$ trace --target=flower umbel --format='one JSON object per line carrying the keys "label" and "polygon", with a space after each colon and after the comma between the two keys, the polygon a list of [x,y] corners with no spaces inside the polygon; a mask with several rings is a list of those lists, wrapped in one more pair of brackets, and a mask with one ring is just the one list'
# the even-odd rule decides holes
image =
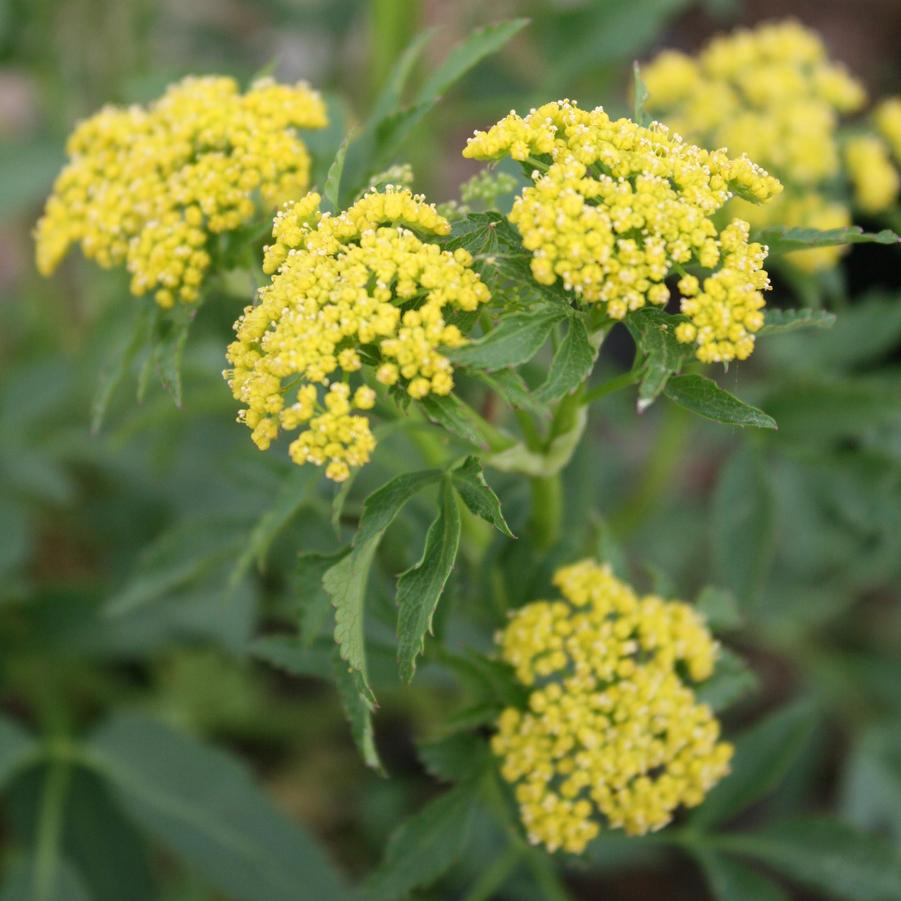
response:
{"label": "flower umbel", "polygon": [[239,416],[252,430],[253,442],[265,450],[281,430],[304,429],[289,447],[293,462],[327,465],[326,476],[338,482],[346,479],[352,467],[366,463],[376,443],[366,418],[352,412],[373,408],[376,392],[355,374],[368,362],[378,383],[398,386],[414,399],[451,393],[454,369],[440,348],[461,346],[466,341],[458,328],[445,320],[445,310],[473,311],[490,298],[488,290],[470,266],[472,259],[465,250],[445,251],[419,235],[446,235],[450,226],[421,195],[390,187],[384,192],[370,192],[338,216],[319,213],[319,195],[311,194],[281,210],[274,221],[274,243],[265,249],[264,270],[272,275],[271,283],[260,290],[258,305],[247,307],[235,326],[237,340],[227,348],[232,369],[225,373],[235,397],[247,406]]}
{"label": "flower umbel", "polygon": [[491,747],[501,759],[501,775],[512,784],[530,842],[579,854],[600,831],[598,816],[630,834],[643,834],[666,826],[678,805],[698,806],[708,790],[727,773],[733,746],[719,741],[720,725],[707,705],[699,703],[686,681],[700,682],[712,675],[718,647],[702,620],[689,605],[652,596],[639,597],[606,567],[589,560],[559,569],[554,580],[564,599],[532,602],[517,610],[498,638],[503,659],[515,669],[518,680],[530,690],[527,711],[509,707],[500,715]]}
{"label": "flower umbel", "polygon": [[[860,109],[866,99],[863,87],[843,67],[830,61],[818,36],[795,21],[769,23],[714,38],[695,58],[677,51],[665,50],[641,70],[649,95],[647,108],[688,139],[709,147],[727,147],[731,152],[747,154],[778,177],[787,189],[781,203],[771,203],[754,212],[743,202],[733,203],[731,211],[758,226],[775,225],[828,228],[850,223],[850,213],[839,214],[836,203],[823,196],[829,181],[839,174],[841,159],[838,138],[839,115]],[[792,254],[791,261],[806,270],[828,268],[843,253],[843,247],[831,247]]]}
{"label": "flower umbel", "polygon": [[713,217],[734,194],[762,203],[782,190],[779,182],[745,157],[732,159],[723,151],[711,152],[685,142],[657,122],[646,128],[627,119],[611,120],[601,107],[587,112],[567,100],[546,104],[522,117],[513,112],[486,132],[475,132],[463,156],[493,160],[505,155],[534,166],[533,183],[517,197],[510,215],[532,257],[532,275],[541,284],[560,282],[586,304],[604,304],[607,314],[616,320],[648,303],[664,305],[670,297],[665,278],[689,265],[700,269],[700,279],[692,277],[681,307],[693,322],[678,335],[681,341],[697,343],[697,357],[706,363],[748,358],[754,347],[754,333],[763,325],[763,291],[769,287],[763,246],[748,242],[748,226],[737,219],[720,232]]}
{"label": "flower umbel", "polygon": [[310,158],[296,130],[326,126],[325,106],[317,93],[303,83],[285,86],[263,78],[242,94],[234,80],[223,76],[182,79],[149,107],[107,107],[78,126],[68,141],[69,162],[59,175],[35,232],[38,269],[49,276],[73,244],[79,244],[84,254],[106,268],[124,264],[131,274],[131,291],[138,296],[152,291],[160,306],[196,301],[211,260],[211,236],[234,230],[253,219],[261,208],[270,209],[307,188]]}

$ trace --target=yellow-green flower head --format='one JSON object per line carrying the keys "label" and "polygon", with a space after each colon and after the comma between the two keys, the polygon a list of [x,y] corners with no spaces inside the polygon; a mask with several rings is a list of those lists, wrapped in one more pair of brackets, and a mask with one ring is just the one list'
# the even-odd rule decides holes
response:
{"label": "yellow-green flower head", "polygon": [[646,128],[627,119],[611,120],[601,108],[586,112],[567,100],[545,104],[522,118],[514,111],[486,132],[475,132],[463,156],[491,160],[506,155],[524,162],[534,162],[533,183],[516,198],[510,216],[532,256],[531,273],[540,284],[560,282],[586,304],[603,303],[609,316],[618,319],[648,303],[664,305],[670,297],[664,279],[687,264],[704,270],[683,300],[683,310],[692,320],[692,326],[680,330],[679,340],[697,343],[697,358],[709,363],[748,358],[754,347],[754,333],[763,325],[763,291],[769,287],[763,246],[748,242],[748,226],[737,219],[720,232],[713,217],[735,193],[755,203],[767,200],[782,190],[779,182],[745,157],[731,158],[723,151],[708,151],[688,143],[657,122]]}
{"label": "yellow-green flower head", "polygon": [[[792,20],[743,29],[713,39],[695,58],[670,49],[661,53],[641,71],[649,95],[647,108],[686,138],[708,147],[725,147],[734,153],[745,153],[780,179],[786,190],[780,202],[769,203],[747,218],[755,225],[819,226],[812,222],[812,209],[826,206],[822,197],[809,204],[803,200],[810,192],[818,193],[840,172],[841,160],[837,135],[840,115],[858,110],[867,100],[862,86],[844,68],[830,61],[818,36]],[[811,271],[828,267],[845,251],[841,248],[825,248],[793,254],[790,258],[797,266]],[[737,202],[730,206],[731,214],[744,215],[744,205]],[[829,202],[829,217],[833,220],[840,218],[835,202]],[[807,214],[807,219],[785,217],[793,210]]]}
{"label": "yellow-green flower head", "polygon": [[236,339],[227,349],[231,369],[225,373],[235,398],[247,406],[238,417],[251,428],[253,441],[263,450],[284,430],[303,428],[288,449],[294,462],[326,465],[326,477],[340,482],[348,477],[351,468],[365,463],[376,445],[367,418],[353,411],[372,409],[376,393],[355,374],[368,362],[378,383],[401,386],[411,398],[449,394],[453,387],[453,367],[441,350],[466,343],[459,329],[445,320],[445,310],[473,311],[491,298],[487,288],[470,266],[473,258],[464,250],[446,251],[425,238],[449,234],[450,226],[422,196],[390,185],[384,192],[370,192],[338,216],[319,213],[320,195],[312,194],[279,210],[273,229],[274,243],[265,249],[264,270],[272,275],[271,283],[260,290],[258,305],[247,307],[235,325]]}
{"label": "yellow-green flower head", "polygon": [[872,134],[860,134],[848,139],[844,147],[845,162],[849,178],[854,190],[855,203],[863,213],[874,214],[884,211],[893,205],[899,189],[899,176],[891,160],[889,148],[881,138]]}
{"label": "yellow-green flower head", "polygon": [[686,680],[699,683],[712,675],[718,647],[699,615],[689,605],[652,596],[639,597],[605,567],[589,559],[558,570],[554,579],[563,599],[530,603],[516,611],[498,638],[503,659],[515,669],[518,680],[530,690],[527,709],[507,708],[500,715],[491,748],[501,759],[501,775],[512,784],[530,842],[579,854],[600,831],[599,818],[634,835],[657,830],[669,823],[676,807],[700,805],[707,791],[727,773],[733,748],[720,740],[720,725],[708,706],[700,703]]}
{"label": "yellow-green flower head", "polygon": [[889,144],[896,160],[901,164],[901,97],[891,97],[881,102],[876,108],[873,116],[876,127]]}
{"label": "yellow-green flower head", "polygon": [[310,158],[297,129],[325,127],[327,119],[322,98],[305,84],[281,85],[270,79],[259,79],[242,95],[235,80],[225,77],[187,78],[171,86],[162,98],[147,107],[107,107],[78,126],[67,143],[69,161],[59,176],[35,232],[37,267],[42,274],[50,275],[73,244],[79,245],[86,256],[106,268],[125,264],[131,275],[131,291],[138,296],[151,292],[162,307],[196,300],[210,261],[210,236],[235,229],[308,187]]}

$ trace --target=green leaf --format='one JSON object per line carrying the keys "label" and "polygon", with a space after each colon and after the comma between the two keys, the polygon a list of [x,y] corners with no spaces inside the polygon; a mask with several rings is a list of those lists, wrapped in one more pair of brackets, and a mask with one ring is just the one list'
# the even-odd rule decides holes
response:
{"label": "green leaf", "polygon": [[417,887],[431,884],[450,868],[462,853],[468,837],[474,806],[473,786],[468,782],[464,782],[425,805],[418,813],[405,820],[389,839],[384,860],[367,883],[365,898],[396,901]]}
{"label": "green leaf", "polygon": [[329,612],[330,602],[322,583],[325,572],[341,559],[349,552],[349,548],[344,548],[332,554],[322,554],[314,552],[303,553],[299,555],[293,586],[295,595],[299,603],[299,629],[302,642],[308,647],[317,639]]}
{"label": "green leaf", "polygon": [[699,702],[708,704],[716,713],[725,710],[747,695],[758,690],[760,686],[759,679],[740,656],[727,648],[721,648],[713,676],[696,687],[695,692]]}
{"label": "green leaf", "polygon": [[752,235],[753,240],[769,246],[768,256],[772,257],[803,249],[859,243],[876,243],[886,245],[891,245],[901,243],[901,237],[887,228],[877,233],[867,233],[859,226],[821,230],[799,227],[773,226],[758,230]]}
{"label": "green leaf", "polygon": [[366,585],[372,561],[382,535],[400,510],[418,491],[442,478],[443,474],[439,469],[401,474],[369,496],[364,503],[364,511],[352,551],[324,572],[322,583],[335,609],[335,639],[340,649],[341,657],[360,677],[360,687],[367,703],[374,704],[374,697],[370,688],[366,658],[364,613]]}
{"label": "green leaf", "polygon": [[691,817],[691,823],[698,828],[705,829],[731,819],[768,794],[779,784],[810,735],[815,723],[815,713],[808,703],[799,702],[777,711],[735,739],[736,752],[731,765],[731,772],[707,796],[704,802]]}
{"label": "green leaf", "polygon": [[447,395],[436,395],[430,394],[423,398],[420,403],[430,420],[439,425],[469,444],[482,448],[486,447],[486,443],[480,433],[476,423],[476,415],[466,403],[453,394]]}
{"label": "green leaf", "polygon": [[826,311],[803,308],[799,309],[774,309],[766,309],[765,318],[765,324],[757,334],[761,336],[786,333],[808,328],[823,329],[830,329],[836,323],[836,316]]}
{"label": "green leaf", "polygon": [[551,403],[572,392],[588,378],[596,361],[601,341],[590,339],[584,324],[580,319],[574,318],[570,320],[567,333],[554,355],[546,381],[537,390],[536,394],[541,402]]}
{"label": "green leaf", "polygon": [[39,879],[37,871],[39,862],[35,856],[29,856],[20,859],[4,872],[5,879],[0,889],[0,901],[93,901],[77,871],[67,861],[58,859],[49,882],[44,885],[42,893],[35,890]]}
{"label": "green leaf", "polygon": [[428,27],[415,36],[399,57],[387,78],[373,106],[371,120],[375,122],[380,121],[398,109],[402,101],[403,93],[413,68],[428,43],[436,34],[438,29]]}
{"label": "green leaf", "polygon": [[249,646],[250,653],[255,657],[280,670],[293,676],[317,678],[327,680],[332,679],[332,670],[330,660],[330,654],[321,647],[309,647],[303,644],[294,635],[266,635],[254,639]]}
{"label": "green leaf", "polygon": [[702,847],[698,848],[692,847],[692,854],[697,859],[703,870],[712,893],[718,901],[789,901],[789,897],[779,886],[763,875],[743,864],[717,852]]}
{"label": "green leaf", "polygon": [[340,211],[340,186],[347,150],[355,134],[351,131],[344,138],[327,173],[323,193],[325,197],[331,205],[332,209],[336,213]]}
{"label": "green leaf", "polygon": [[679,372],[685,363],[693,358],[693,348],[689,345],[678,342],[675,336],[675,329],[683,317],[672,316],[654,308],[644,308],[629,315],[624,322],[644,357],[642,378],[639,388],[639,413],[648,408],[664,389],[671,376]]}
{"label": "green leaf", "polygon": [[38,745],[31,735],[26,731],[14,720],[0,714],[0,787],[17,774],[20,770],[38,750]]}
{"label": "green leaf", "polygon": [[696,609],[704,618],[709,626],[714,632],[734,630],[739,628],[744,624],[744,619],[735,596],[730,590],[707,585],[698,596],[695,602]]}
{"label": "green leaf", "polygon": [[455,491],[449,478],[442,485],[439,513],[429,527],[422,556],[417,564],[403,573],[399,578],[396,600],[398,611],[397,631],[398,639],[398,662],[401,678],[408,682],[414,677],[416,657],[423,652],[425,635],[432,632],[432,621],[438,602],[453,568],[459,546],[461,527],[460,513]]}
{"label": "green leaf", "polygon": [[239,901],[296,901],[300,889],[309,897],[324,901],[350,898],[329,860],[311,838],[272,806],[238,762],[222,752],[138,716],[119,716],[109,721],[95,733],[85,751],[94,769],[106,779],[117,801],[135,822],[185,861],[224,894]]}
{"label": "green leaf", "polygon": [[641,126],[646,127],[651,124],[651,118],[646,109],[649,96],[647,88],[641,77],[640,65],[637,60],[633,62],[633,95],[634,93],[633,117],[634,121]]}
{"label": "green leaf", "polygon": [[375,744],[373,722],[372,718],[373,706],[366,696],[365,689],[362,685],[359,673],[348,668],[341,658],[337,646],[332,654],[332,668],[333,678],[346,716],[350,725],[353,738],[366,765],[383,775],[385,771]]}
{"label": "green leaf", "polygon": [[751,857],[777,870],[792,880],[830,897],[867,901],[887,901],[901,897],[901,855],[879,836],[859,831],[837,820],[810,818],[770,825],[755,833],[731,835],[722,839],[723,846],[734,852]]}
{"label": "green leaf", "polygon": [[101,429],[108,407],[113,395],[135,360],[139,351],[149,342],[158,312],[158,306],[142,299],[138,306],[131,331],[125,343],[119,350],[115,358],[101,373],[91,406],[91,432],[96,435]]}
{"label": "green leaf", "polygon": [[528,24],[529,20],[524,17],[489,25],[474,30],[462,41],[454,46],[442,63],[429,77],[416,96],[416,103],[434,103],[455,83],[483,59],[497,52],[514,36]]}
{"label": "green leaf", "polygon": [[478,458],[471,456],[451,472],[454,486],[468,509],[473,513],[492,525],[500,532],[510,538],[515,538],[503,516],[499,499],[486,480]]}
{"label": "green leaf", "polygon": [[716,582],[732,591],[742,608],[749,609],[755,604],[765,583],[775,548],[776,528],[775,502],[766,463],[753,448],[748,447],[733,455],[720,472],[713,498],[711,520],[713,571]]}
{"label": "green leaf", "polygon": [[180,408],[182,404],[182,382],[181,373],[183,356],[190,328],[197,312],[197,305],[192,306],[182,305],[175,308],[161,320],[158,334],[153,344],[152,359],[157,370],[161,385],[172,398],[176,406]]}
{"label": "green leaf", "polygon": [[888,831],[897,846],[901,846],[901,724],[893,721],[885,725],[870,727],[856,738],[844,775],[840,805],[843,817],[858,828]]}
{"label": "green leaf", "polygon": [[471,732],[455,732],[439,740],[417,745],[417,756],[429,774],[438,780],[451,783],[460,781],[481,771],[490,764],[492,757],[487,744],[483,738]]}
{"label": "green leaf", "polygon": [[774,419],[763,411],[745,403],[733,395],[718,386],[713,380],[697,374],[675,376],[669,380],[664,390],[667,397],[683,408],[704,418],[717,422],[744,427],[749,426],[776,430],[777,425]]}
{"label": "green leaf", "polygon": [[540,304],[525,311],[502,316],[500,323],[485,336],[451,352],[449,356],[456,363],[490,371],[519,366],[531,360],[546,342],[555,324],[566,318],[565,308],[551,304]]}
{"label": "green leaf", "polygon": [[480,370],[473,370],[472,375],[498,394],[513,408],[525,410],[541,416],[549,415],[549,407],[537,399],[534,393],[515,369],[504,368],[491,373]]}
{"label": "green leaf", "polygon": [[266,558],[273,541],[309,500],[320,474],[314,467],[295,467],[290,471],[288,477],[280,485],[273,505],[258,519],[251,532],[246,544],[231,573],[230,584],[235,586],[245,575],[254,561],[260,571],[264,571]]}

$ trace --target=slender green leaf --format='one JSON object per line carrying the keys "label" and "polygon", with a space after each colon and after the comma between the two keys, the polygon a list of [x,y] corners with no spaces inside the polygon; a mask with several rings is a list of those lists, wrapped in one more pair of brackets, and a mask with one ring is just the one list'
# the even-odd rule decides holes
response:
{"label": "slender green leaf", "polygon": [[646,86],[642,79],[640,66],[637,60],[633,62],[633,118],[635,122],[646,128],[651,122],[651,116],[647,113],[648,91]]}
{"label": "slender green leaf", "polygon": [[775,308],[766,310],[765,323],[759,332],[760,336],[785,333],[805,329],[830,329],[836,323],[836,316],[826,311],[805,308],[797,309],[780,309]]}
{"label": "slender green leaf", "polygon": [[107,780],[117,801],[140,826],[193,867],[224,894],[239,901],[296,901],[299,890],[318,901],[350,897],[325,855],[306,833],[275,809],[237,761],[222,752],[139,716],[119,716],[107,722],[94,735],[85,751],[93,767]]}
{"label": "slender green leaf", "polygon": [[771,792],[780,782],[811,732],[815,723],[815,715],[809,703],[800,702],[781,709],[754,726],[735,740],[736,751],[730,774],[712,790],[691,818],[692,824],[703,829],[723,822],[735,816]]}
{"label": "slender green leaf", "polygon": [[365,897],[373,900],[396,901],[418,887],[430,884],[440,877],[461,855],[467,840],[474,807],[473,786],[468,782],[464,782],[425,805],[418,813],[404,821],[390,837],[383,862],[367,883]]}
{"label": "slender green leaf", "polygon": [[396,601],[398,608],[397,634],[398,638],[398,662],[401,678],[409,682],[414,676],[416,657],[423,652],[426,632],[431,633],[434,612],[454,565],[459,546],[461,527],[460,512],[455,490],[449,478],[442,485],[439,513],[427,531],[422,557],[416,565],[403,573],[399,578]]}
{"label": "slender green leaf", "polygon": [[172,398],[176,406],[180,408],[182,404],[182,378],[181,374],[183,355],[191,325],[196,315],[197,308],[183,305],[174,309],[160,324],[160,333],[154,343],[152,356],[162,387]]}
{"label": "slender green leaf", "polygon": [[457,363],[490,371],[519,366],[529,361],[546,342],[554,325],[567,317],[564,307],[548,304],[542,304],[525,311],[504,316],[497,327],[483,337],[452,352],[450,356]]}
{"label": "slender green leaf", "polygon": [[478,458],[470,456],[459,466],[452,471],[453,484],[468,509],[473,513],[492,525],[503,534],[511,538],[515,538],[504,518],[498,497],[487,483]]}
{"label": "slender green leaf", "polygon": [[490,373],[480,370],[473,370],[471,374],[502,397],[509,405],[515,409],[527,410],[540,416],[548,416],[550,411],[547,405],[538,400],[536,396],[516,370],[505,368]]}
{"label": "slender green leaf", "polygon": [[438,31],[435,27],[422,30],[416,35],[398,58],[392,70],[389,74],[373,106],[371,117],[371,121],[378,122],[397,110],[402,102],[403,94],[413,68],[423,51],[425,47]]}
{"label": "slender green leaf", "polygon": [[860,901],[887,901],[901,897],[901,854],[879,836],[857,830],[837,820],[811,818],[770,825],[755,833],[730,835],[722,843],[730,850],[753,858],[777,870],[792,880],[830,897]]}
{"label": "slender green leaf", "polygon": [[336,646],[332,655],[332,673],[342,705],[351,728],[351,734],[367,766],[384,775],[384,768],[375,744],[374,732],[372,716],[373,706],[366,696],[365,688],[361,683],[360,674],[348,668],[342,659]]}
{"label": "slender green leaf", "polygon": [[58,858],[54,871],[39,893],[36,888],[39,881],[38,871],[38,860],[34,855],[19,859],[4,872],[4,880],[0,890],[0,901],[93,901],[81,877],[70,863]]}
{"label": "slender green leaf", "polygon": [[697,374],[690,374],[673,377],[667,382],[664,392],[669,399],[691,412],[710,420],[726,424],[771,429],[777,429],[776,421],[766,413],[744,402],[718,386],[713,380]]}
{"label": "slender green leaf", "polygon": [[391,523],[406,503],[415,495],[426,487],[439,481],[444,474],[439,469],[430,469],[401,474],[391,480],[371,494],[365,501],[363,513],[357,535],[355,539],[355,544],[365,543],[371,538],[379,536]]}
{"label": "slender green leaf", "polygon": [[721,470],[714,493],[711,520],[713,571],[715,580],[732,591],[742,608],[748,610],[755,604],[765,583],[775,548],[776,526],[775,502],[766,463],[753,448],[748,447],[733,455]]}
{"label": "slender green leaf", "polygon": [[886,245],[891,245],[901,243],[901,237],[887,228],[877,233],[867,233],[859,226],[822,230],[800,227],[773,226],[761,229],[754,233],[753,239],[768,246],[769,250],[769,257],[779,256],[790,252],[812,248],[859,243],[876,243]]}
{"label": "slender green leaf", "polygon": [[600,344],[590,340],[584,324],[580,319],[574,318],[570,320],[567,333],[554,355],[546,381],[537,390],[536,394],[542,402],[551,403],[572,392],[588,378],[596,361]]}
{"label": "slender green leaf", "polygon": [[692,849],[692,853],[701,865],[712,893],[718,901],[789,901],[789,896],[776,883],[742,863],[703,847]]}
{"label": "slender green leaf", "polygon": [[455,395],[434,395],[430,394],[423,398],[420,403],[430,420],[439,425],[469,444],[483,448],[487,445],[479,431],[475,414],[467,404]]}
{"label": "slender green leaf", "polygon": [[758,690],[760,685],[758,678],[739,655],[727,648],[722,648],[713,675],[696,688],[696,696],[700,702],[708,704],[714,711],[719,712],[728,708],[744,697]]}
{"label": "slender green leaf", "polygon": [[354,137],[353,132],[349,132],[343,140],[327,173],[323,193],[335,212],[340,211],[340,188],[347,150]]}
{"label": "slender green leaf", "polygon": [[309,647],[318,637],[329,612],[330,606],[329,598],[322,583],[325,572],[341,559],[349,552],[349,548],[344,548],[334,554],[322,554],[314,552],[300,554],[298,559],[293,588],[299,604],[299,629],[302,642]]}

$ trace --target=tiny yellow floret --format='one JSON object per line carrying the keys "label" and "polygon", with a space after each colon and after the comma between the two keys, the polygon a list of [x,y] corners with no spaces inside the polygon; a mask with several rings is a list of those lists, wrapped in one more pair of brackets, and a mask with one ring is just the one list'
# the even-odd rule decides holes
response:
{"label": "tiny yellow floret", "polygon": [[700,615],[687,604],[652,595],[640,597],[605,566],[586,560],[558,570],[554,580],[563,597],[553,601],[534,601],[515,611],[498,638],[502,659],[514,668],[518,680],[530,690],[525,710],[510,706],[501,713],[491,748],[501,760],[501,776],[512,784],[529,841],[555,851],[580,854],[601,829],[600,819],[635,836],[666,827],[678,806],[696,806],[728,771],[733,748],[720,740],[720,724],[709,707],[699,702],[688,682],[701,682],[711,676],[719,649]]}
{"label": "tiny yellow floret", "polygon": [[376,444],[367,418],[353,411],[373,409],[377,392],[366,384],[351,389],[352,376],[369,363],[374,366],[376,382],[402,387],[411,398],[449,394],[453,388],[453,367],[441,348],[461,346],[466,341],[458,329],[445,321],[446,310],[473,311],[491,298],[487,288],[470,266],[471,258],[464,252],[445,251],[426,237],[448,235],[450,226],[422,196],[391,185],[383,191],[371,191],[338,216],[319,213],[320,197],[314,193],[281,208],[273,225],[274,243],[266,248],[264,266],[272,281],[260,290],[257,305],[248,306],[235,325],[236,339],[228,348],[229,369],[224,373],[235,398],[246,406],[238,416],[252,431],[253,441],[266,450],[281,430],[301,430],[288,449],[293,462],[325,466],[328,479],[344,481],[352,469],[367,462]]}
{"label": "tiny yellow floret", "polygon": [[243,95],[233,79],[226,77],[189,77],[169,87],[164,96],[147,107],[107,107],[77,126],[66,145],[69,161],[58,177],[35,231],[37,268],[44,276],[52,273],[72,245],[79,244],[84,255],[105,268],[124,265],[131,275],[131,292],[137,296],[152,292],[160,306],[196,302],[212,261],[212,237],[235,229],[307,188],[311,159],[296,130],[326,126],[326,111],[321,97],[304,83],[283,86],[270,79],[257,80]]}

